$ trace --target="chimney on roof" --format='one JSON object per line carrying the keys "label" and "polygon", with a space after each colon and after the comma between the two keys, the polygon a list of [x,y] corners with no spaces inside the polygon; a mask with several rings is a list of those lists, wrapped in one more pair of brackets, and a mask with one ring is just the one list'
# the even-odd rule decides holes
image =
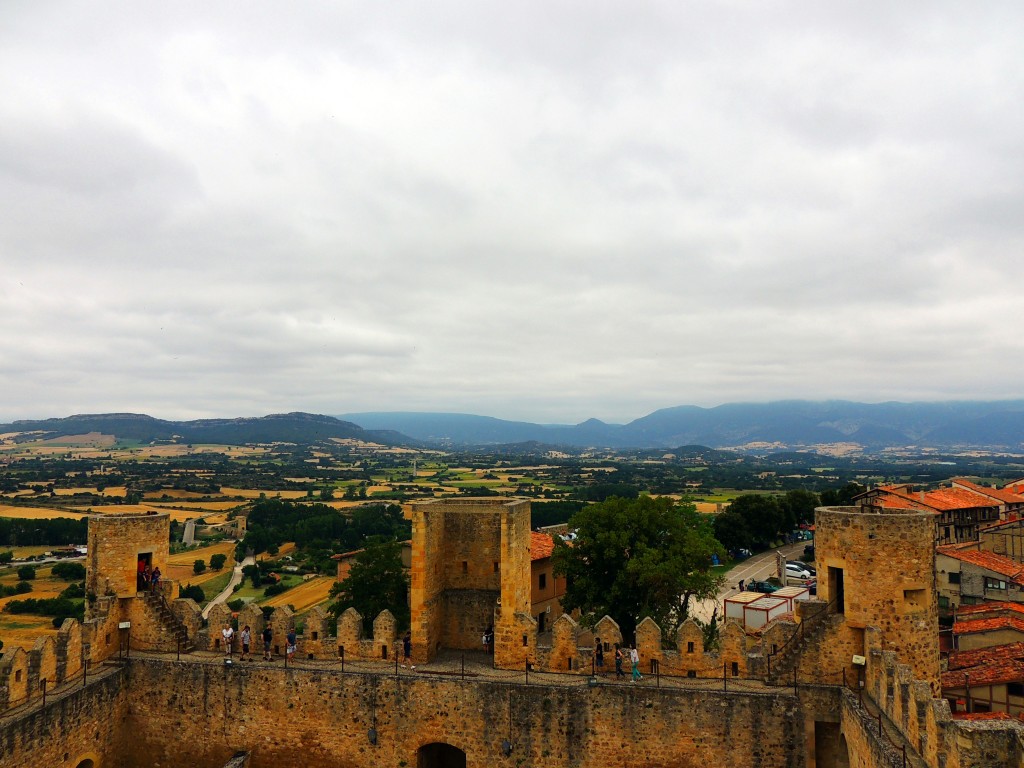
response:
{"label": "chimney on roof", "polygon": [[921,502],[925,502],[925,492],[926,491],[923,490],[919,491],[919,498]]}

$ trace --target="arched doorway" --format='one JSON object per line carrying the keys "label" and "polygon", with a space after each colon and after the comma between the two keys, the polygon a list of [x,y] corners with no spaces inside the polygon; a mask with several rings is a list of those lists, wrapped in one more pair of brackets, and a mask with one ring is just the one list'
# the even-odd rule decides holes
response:
{"label": "arched doorway", "polygon": [[77,764],[76,768],[95,768],[95,763],[91,758],[87,758],[82,760]]}
{"label": "arched doorway", "polygon": [[449,744],[437,742],[421,746],[417,754],[417,768],[466,768],[466,756],[465,752]]}

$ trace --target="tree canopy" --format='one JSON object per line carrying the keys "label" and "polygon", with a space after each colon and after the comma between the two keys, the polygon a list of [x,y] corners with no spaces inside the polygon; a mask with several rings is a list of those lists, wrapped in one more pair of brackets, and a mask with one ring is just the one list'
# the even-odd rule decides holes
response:
{"label": "tree canopy", "polygon": [[714,523],[714,535],[727,549],[734,551],[742,547],[757,549],[768,547],[782,535],[792,531],[799,523],[814,522],[814,509],[822,503],[817,494],[803,489],[794,489],[781,496],[765,494],[748,494],[737,497],[724,512],[716,516]]}
{"label": "tree canopy", "polygon": [[338,599],[328,609],[336,617],[350,607],[355,608],[364,619],[365,626],[369,627],[378,614],[385,609],[390,610],[397,620],[399,627],[406,627],[410,619],[407,594],[409,585],[409,578],[401,562],[401,542],[375,537],[368,541],[365,548],[356,555],[346,578],[332,588],[331,594]]}
{"label": "tree canopy", "polygon": [[665,629],[686,618],[690,598],[703,599],[716,595],[721,579],[711,572],[712,554],[724,555],[723,547],[713,537],[710,524],[691,504],[675,504],[672,499],[643,496],[636,499],[613,498],[586,507],[572,517],[569,525],[577,534],[572,546],[557,541],[554,555],[555,571],[568,577],[562,604],[567,611],[579,609],[586,625],[607,614],[618,622],[624,637],[630,637],[641,619],[650,616]]}

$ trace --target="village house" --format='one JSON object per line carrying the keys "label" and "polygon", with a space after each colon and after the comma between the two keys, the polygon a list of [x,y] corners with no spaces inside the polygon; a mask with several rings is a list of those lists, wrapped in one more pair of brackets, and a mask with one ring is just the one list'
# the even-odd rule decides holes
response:
{"label": "village house", "polygon": [[1016,510],[1007,519],[981,528],[979,532],[979,548],[983,550],[1006,556],[1024,565],[1024,514]]}
{"label": "village house", "polygon": [[961,607],[956,616],[956,620],[953,626],[953,637],[954,647],[961,651],[993,647],[1024,641],[1024,605],[1018,603],[998,602],[987,602],[978,605]]}
{"label": "village house", "polygon": [[938,544],[950,544],[978,541],[981,528],[1021,513],[1024,508],[1024,496],[1015,491],[1022,489],[1019,484],[998,489],[981,486],[961,478],[951,480],[951,486],[930,490],[915,491],[911,484],[899,484],[875,487],[856,498],[862,502],[878,507],[892,509],[912,509],[932,512],[936,517],[936,540]]}
{"label": "village house", "polygon": [[1024,565],[1002,555],[978,550],[975,545],[942,545],[936,549],[936,570],[938,597],[940,612],[955,612],[963,606],[968,606],[992,600],[1019,603],[1024,603]]}
{"label": "village house", "polygon": [[994,647],[960,651],[950,654],[946,670],[942,675],[942,696],[949,701],[952,713],[1005,713],[1013,718],[1024,716],[1024,641]]}
{"label": "village house", "polygon": [[542,633],[549,630],[557,618],[564,613],[560,601],[566,590],[566,580],[564,576],[555,576],[552,558],[554,550],[554,542],[552,536],[546,533],[532,531],[531,535],[531,612],[538,624],[538,632]]}

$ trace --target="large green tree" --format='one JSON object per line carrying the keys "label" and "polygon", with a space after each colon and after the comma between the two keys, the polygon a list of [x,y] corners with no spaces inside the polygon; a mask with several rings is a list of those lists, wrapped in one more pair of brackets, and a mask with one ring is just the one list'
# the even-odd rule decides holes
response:
{"label": "large green tree", "polygon": [[579,608],[587,625],[607,614],[618,622],[625,638],[632,636],[639,621],[650,615],[665,630],[686,618],[690,600],[715,596],[722,580],[710,571],[713,554],[724,556],[724,550],[712,533],[710,522],[696,511],[692,504],[677,504],[671,499],[642,496],[636,499],[613,498],[586,507],[572,517],[569,526],[577,532],[572,547],[558,541],[553,558],[556,572],[567,576],[567,587],[561,603],[568,612]]}
{"label": "large green tree", "polygon": [[814,510],[821,505],[821,501],[816,493],[803,489],[791,489],[780,500],[780,505],[787,514],[787,520],[794,527],[802,523],[814,523]]}
{"label": "large green tree", "polygon": [[336,617],[350,607],[354,607],[364,619],[365,626],[370,627],[379,613],[385,609],[390,610],[397,620],[399,627],[406,627],[409,622],[408,592],[409,578],[401,562],[401,543],[376,537],[369,540],[365,548],[357,554],[346,578],[332,588],[331,595],[337,599],[328,610]]}
{"label": "large green tree", "polygon": [[741,516],[744,520],[751,539],[752,545],[770,546],[787,526],[786,516],[776,496],[764,494],[749,494],[736,497],[729,506],[727,511]]}

